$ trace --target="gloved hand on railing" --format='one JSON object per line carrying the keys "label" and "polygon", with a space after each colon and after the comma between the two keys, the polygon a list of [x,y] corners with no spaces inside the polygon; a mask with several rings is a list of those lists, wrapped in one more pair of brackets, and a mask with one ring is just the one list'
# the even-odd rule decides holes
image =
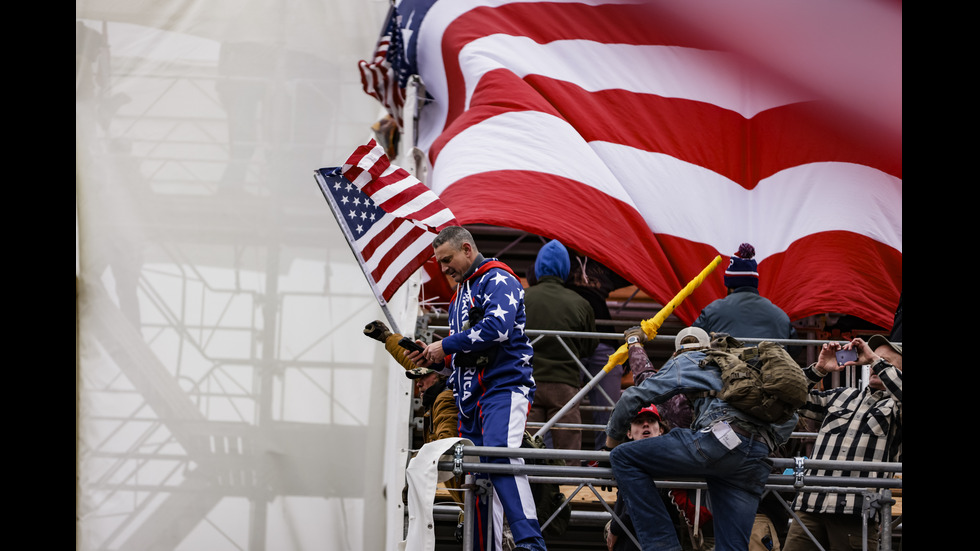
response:
{"label": "gloved hand on railing", "polygon": [[624,333],[624,337],[629,345],[633,343],[630,343],[630,338],[635,336],[638,339],[634,342],[643,343],[647,340],[647,336],[641,326],[634,326],[627,329]]}

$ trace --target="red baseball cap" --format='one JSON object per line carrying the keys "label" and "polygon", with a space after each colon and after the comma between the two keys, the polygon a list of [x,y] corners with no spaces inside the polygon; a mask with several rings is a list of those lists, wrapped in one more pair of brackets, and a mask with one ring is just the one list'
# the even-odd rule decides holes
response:
{"label": "red baseball cap", "polygon": [[658,410],[654,403],[640,409],[633,418],[634,420],[644,413],[651,413],[657,418],[658,422],[662,420]]}

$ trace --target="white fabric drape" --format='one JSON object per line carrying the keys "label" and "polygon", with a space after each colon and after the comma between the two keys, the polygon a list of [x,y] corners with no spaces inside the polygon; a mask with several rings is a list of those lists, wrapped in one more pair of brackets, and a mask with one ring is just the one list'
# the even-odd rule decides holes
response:
{"label": "white fabric drape", "polygon": [[[406,540],[399,545],[400,551],[432,551],[435,547],[435,525],[433,515],[433,504],[438,483],[445,481],[454,476],[451,472],[438,470],[438,461],[450,461],[454,458],[452,454],[455,444],[474,445],[469,439],[455,437],[438,440],[424,445],[409,463],[406,473],[408,492],[408,511],[409,525]],[[463,460],[470,462],[478,462],[479,458],[467,457]]]}
{"label": "white fabric drape", "polygon": [[[76,6],[77,537],[79,549],[200,550],[392,550],[403,537],[401,498],[407,457],[411,385],[381,345],[360,333],[367,322],[384,317],[315,182],[314,169],[338,165],[372,134],[370,127],[379,117],[379,104],[361,91],[357,61],[371,56],[389,4],[386,0],[288,0],[115,2],[78,0]],[[403,289],[391,303],[403,331],[414,329],[418,282]]]}

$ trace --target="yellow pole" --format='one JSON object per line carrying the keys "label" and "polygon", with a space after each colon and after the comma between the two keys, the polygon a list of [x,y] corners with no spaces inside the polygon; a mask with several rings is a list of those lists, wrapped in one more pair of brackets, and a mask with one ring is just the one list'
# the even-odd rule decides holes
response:
{"label": "yellow pole", "polygon": [[[648,338],[654,337],[665,319],[673,312],[674,308],[692,293],[716,267],[721,262],[721,256],[717,257],[693,280],[686,285],[678,294],[651,319],[642,321],[641,326]],[[539,429],[535,436],[542,436],[549,431],[554,424],[569,410],[575,405],[615,366],[625,362],[628,357],[628,347],[624,344],[615,353],[610,356],[609,363],[603,368],[603,372],[598,373],[570,400],[549,420]]]}
{"label": "yellow pole", "polygon": [[[717,266],[722,261],[719,254],[667,304],[652,318],[641,321],[640,325],[647,337],[652,338],[656,335],[665,319],[673,312],[675,308],[693,292]],[[618,350],[610,356],[608,361],[603,370],[608,373],[611,369],[617,365],[625,363],[628,358],[628,345],[624,344],[620,346]]]}

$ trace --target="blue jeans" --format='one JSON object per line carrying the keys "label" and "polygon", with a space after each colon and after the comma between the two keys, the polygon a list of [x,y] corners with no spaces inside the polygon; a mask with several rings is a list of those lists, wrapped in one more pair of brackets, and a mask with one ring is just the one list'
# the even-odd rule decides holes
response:
{"label": "blue jeans", "polygon": [[620,492],[625,495],[638,540],[644,551],[680,551],[681,547],[674,526],[654,483],[654,479],[687,478],[702,478],[706,479],[712,511],[715,551],[747,550],[755,515],[771,469],[765,459],[769,452],[767,445],[739,435],[741,443],[732,450],[725,448],[712,433],[688,429],[674,429],[663,436],[628,442],[615,447],[610,454],[610,461]]}

